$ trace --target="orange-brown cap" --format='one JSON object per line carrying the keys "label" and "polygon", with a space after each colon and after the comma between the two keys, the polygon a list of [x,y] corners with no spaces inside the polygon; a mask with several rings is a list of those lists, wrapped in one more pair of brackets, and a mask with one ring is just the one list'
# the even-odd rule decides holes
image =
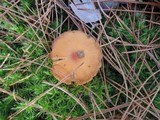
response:
{"label": "orange-brown cap", "polygon": [[64,83],[69,84],[71,84],[71,82],[75,82],[76,84],[81,85],[86,83],[92,80],[92,78],[96,75],[98,71],[101,66],[102,53],[100,45],[91,37],[81,31],[70,31],[62,34],[53,42],[52,49],[50,56],[53,61],[52,72],[55,77],[56,78]]}

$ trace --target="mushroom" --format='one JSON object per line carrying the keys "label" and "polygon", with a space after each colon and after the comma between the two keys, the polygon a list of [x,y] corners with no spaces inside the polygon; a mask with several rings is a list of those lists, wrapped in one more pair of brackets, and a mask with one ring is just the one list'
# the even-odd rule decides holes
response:
{"label": "mushroom", "polygon": [[74,82],[79,85],[85,84],[86,83],[92,80],[92,78],[96,75],[98,71],[101,66],[102,53],[100,45],[90,36],[89,36],[81,31],[76,30],[74,31],[69,31],[62,34],[53,42],[52,46],[52,50],[50,54],[50,56],[53,61],[52,72],[56,79],[57,79],[63,83],[70,84],[73,82]]}

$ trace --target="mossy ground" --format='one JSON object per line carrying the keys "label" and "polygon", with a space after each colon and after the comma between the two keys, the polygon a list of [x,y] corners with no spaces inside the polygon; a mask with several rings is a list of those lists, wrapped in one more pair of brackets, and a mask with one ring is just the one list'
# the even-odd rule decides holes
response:
{"label": "mossy ground", "polygon": [[[124,12],[111,13],[112,18],[106,22],[106,17],[101,21],[103,26],[92,29],[84,23],[80,25],[76,24],[77,20],[72,16],[68,17],[70,14],[65,10],[65,6],[60,6],[60,3],[45,1],[47,3],[43,3],[36,1],[22,0],[14,5],[6,1],[0,2],[0,83],[0,120],[12,119],[17,120],[33,120],[44,119],[48,120],[57,119],[62,119],[78,117],[84,115],[88,115],[88,119],[99,113],[95,118],[115,118],[123,115],[123,112],[129,120],[131,118],[157,119],[159,115],[155,113],[160,110],[160,97],[159,88],[160,77],[158,61],[160,60],[160,28],[159,23],[153,25],[151,22],[147,22],[149,15]],[[56,86],[58,82],[53,76],[50,70],[52,63],[49,57],[50,47],[53,41],[59,34],[69,30],[81,29],[82,25],[84,30],[92,32],[87,34],[91,34],[100,39],[104,56],[102,62],[102,67],[97,76],[89,83],[82,86],[78,86],[74,84],[69,86],[63,84]],[[86,113],[95,113],[91,117]],[[118,105],[125,105],[119,109]],[[101,112],[104,110],[108,110],[108,112]],[[45,12],[50,9],[49,13]],[[129,103],[128,107],[124,106]],[[114,108],[114,110],[110,110],[110,108]]]}

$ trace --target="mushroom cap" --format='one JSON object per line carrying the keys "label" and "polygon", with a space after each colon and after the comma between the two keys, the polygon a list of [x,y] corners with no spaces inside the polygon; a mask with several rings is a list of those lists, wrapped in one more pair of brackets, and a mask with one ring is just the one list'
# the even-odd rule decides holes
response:
{"label": "mushroom cap", "polygon": [[91,37],[81,31],[77,31],[69,31],[62,34],[53,42],[52,49],[50,56],[53,61],[52,72],[56,79],[57,79],[62,82],[68,84],[72,84],[70,83],[74,82],[79,85],[85,84],[86,83],[92,80],[92,78],[96,75],[98,71],[101,66],[102,53],[100,45]]}

